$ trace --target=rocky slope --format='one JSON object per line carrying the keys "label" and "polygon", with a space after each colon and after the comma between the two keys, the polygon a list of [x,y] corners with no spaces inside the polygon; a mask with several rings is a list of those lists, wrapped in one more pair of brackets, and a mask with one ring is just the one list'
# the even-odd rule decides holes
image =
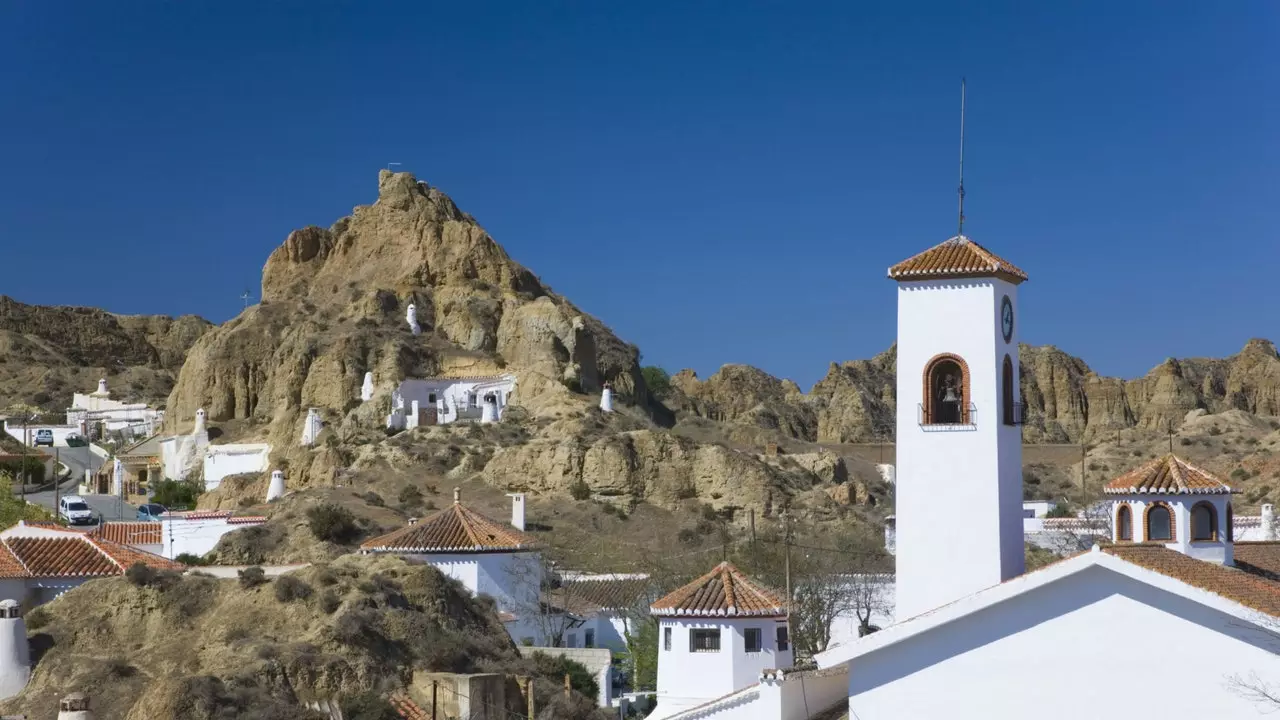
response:
{"label": "rocky slope", "polygon": [[[1280,357],[1271,341],[1252,338],[1238,354],[1222,359],[1169,359],[1140,378],[1129,380],[1099,376],[1084,362],[1052,346],[1020,346],[1022,394],[1031,407],[1025,432],[1027,442],[1079,442],[1129,428],[1160,430],[1180,426],[1190,410],[1203,409],[1213,414],[1234,408],[1257,416],[1280,416]],[[805,395],[791,382],[775,378],[755,368],[729,364],[703,382],[687,369],[673,377],[673,390],[665,400],[680,412],[722,422],[774,430],[787,437],[818,443],[872,442],[892,438],[895,408],[895,349],[891,348],[873,359],[832,364],[827,375]]]}
{"label": "rocky slope", "polygon": [[28,305],[0,295],[0,408],[16,403],[28,403],[59,413],[69,406],[73,392],[92,392],[100,378],[106,377],[116,398],[163,405],[189,348],[214,326],[199,317],[133,316],[116,315],[96,308]]}
{"label": "rocky slope", "polygon": [[[618,339],[606,326],[545,286],[533,273],[512,260],[472,217],[460,211],[446,195],[406,173],[380,172],[377,201],[358,208],[329,228],[309,227],[293,232],[269,257],[263,271],[261,303],[201,338],[190,351],[169,400],[172,430],[188,428],[198,408],[205,407],[212,422],[236,420],[282,449],[299,482],[330,479],[336,460],[317,458],[296,448],[307,408],[319,408],[327,424],[337,427],[351,410],[365,426],[379,427],[393,387],[403,379],[449,372],[484,374],[505,371],[518,375],[517,402],[533,412],[578,400],[610,381],[621,398],[645,397],[636,348]],[[359,390],[366,371],[375,373],[376,401],[359,408]],[[415,304],[422,335],[412,335],[405,320],[406,308]]]}
{"label": "rocky slope", "polygon": [[[346,556],[332,563],[308,567],[276,580],[248,588],[235,580],[163,575],[139,584],[124,578],[97,579],[28,614],[28,631],[37,658],[31,681],[20,695],[0,703],[0,713],[24,712],[33,720],[54,720],[58,698],[76,690],[90,695],[97,717],[130,720],[298,719],[323,717],[304,708],[309,701],[337,703],[370,692],[383,696],[411,685],[413,671],[537,673],[537,665],[521,659],[491,607],[433,568],[390,557]],[[590,703],[580,699],[575,710],[558,717],[598,718]],[[558,692],[558,677],[541,683],[549,694]],[[524,715],[523,702],[509,710]]]}

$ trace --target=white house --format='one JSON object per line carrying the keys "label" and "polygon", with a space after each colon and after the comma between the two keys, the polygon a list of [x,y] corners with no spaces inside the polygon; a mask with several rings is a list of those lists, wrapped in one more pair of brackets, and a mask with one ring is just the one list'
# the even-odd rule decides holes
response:
{"label": "white house", "polygon": [[105,539],[50,523],[20,521],[15,525],[0,532],[0,598],[19,600],[27,609],[51,601],[67,591],[95,577],[122,575],[136,561],[158,569],[182,570],[182,566],[159,556]]}
{"label": "white house", "polygon": [[234,516],[226,511],[165,512],[158,522],[105,522],[89,532],[91,536],[128,546],[170,559],[174,559],[183,554],[203,556],[212,550],[223,536],[236,530],[263,524],[267,519],[263,516]]}
{"label": "white house", "polygon": [[152,408],[144,403],[125,403],[112,399],[105,379],[99,379],[97,390],[91,393],[73,393],[72,405],[66,412],[66,425],[75,427],[83,437],[101,438],[110,432],[123,431],[129,438],[144,438],[155,434],[159,429],[164,417],[164,411]]}
{"label": "white house", "polygon": [[388,428],[411,429],[421,425],[446,424],[462,420],[493,422],[500,420],[516,388],[516,376],[509,374],[492,376],[439,377],[403,380],[392,392],[392,409],[386,420]]}
{"label": "white house", "polygon": [[460,489],[454,488],[454,504],[421,521],[411,521],[408,526],[364,542],[361,546],[362,553],[391,553],[423,561],[462,583],[472,594],[492,596],[509,633],[516,641],[526,644],[541,644],[541,627],[543,572],[542,558],[532,537],[514,528],[505,526],[469,509],[460,502]]}
{"label": "white house", "polygon": [[237,443],[239,444],[207,445],[203,461],[204,483],[206,491],[216,489],[227,476],[246,473],[262,473],[268,469],[271,445],[267,443]]}
{"label": "white house", "polygon": [[1234,542],[1230,488],[1205,471],[1171,455],[1150,462],[1110,483],[1112,545],[1087,551],[1028,574],[1022,574],[1022,513],[1011,475],[1020,465],[1015,292],[1025,273],[964,237],[957,237],[889,269],[899,283],[897,580],[899,623],[832,648],[816,657],[822,669],[850,668],[846,693],[850,718],[877,720],[953,717],[1071,719],[1083,717],[1158,717],[1167,720],[1256,718],[1267,709],[1247,687],[1280,675],[1280,544]]}
{"label": "white house", "polygon": [[560,576],[560,588],[549,593],[547,599],[551,605],[567,610],[579,620],[565,631],[564,644],[570,648],[605,648],[624,653],[627,649],[626,635],[637,630],[633,626],[634,617],[646,611],[649,604],[655,599],[654,585],[648,574],[597,574],[562,572]]}
{"label": "white house", "polygon": [[[751,580],[730,563],[722,562],[707,574],[659,599],[649,608],[660,624],[657,681],[657,704],[649,720],[697,718],[702,707],[719,702],[757,684],[765,671],[792,667],[793,659],[787,624],[787,605],[782,595]],[[767,717],[753,704],[759,697],[742,697],[732,704],[735,718]]]}

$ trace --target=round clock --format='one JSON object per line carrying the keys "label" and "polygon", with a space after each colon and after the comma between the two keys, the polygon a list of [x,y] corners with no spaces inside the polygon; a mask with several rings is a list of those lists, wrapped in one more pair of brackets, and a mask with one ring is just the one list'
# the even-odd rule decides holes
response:
{"label": "round clock", "polygon": [[1014,315],[1011,301],[1007,295],[1002,299],[1001,319],[1003,336],[1006,343],[1010,342],[1013,334],[1014,320]]}

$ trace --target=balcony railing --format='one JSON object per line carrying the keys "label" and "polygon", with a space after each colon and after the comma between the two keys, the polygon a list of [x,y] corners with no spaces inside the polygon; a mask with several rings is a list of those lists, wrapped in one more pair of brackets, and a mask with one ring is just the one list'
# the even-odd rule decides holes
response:
{"label": "balcony railing", "polygon": [[1009,425],[1021,426],[1026,423],[1029,413],[1030,408],[1027,402],[1023,401],[1014,404],[1010,407],[1004,408],[1004,424]]}
{"label": "balcony railing", "polygon": [[966,406],[955,406],[947,407],[943,406],[927,407],[923,404],[918,404],[918,424],[928,429],[947,430],[945,429],[968,430],[975,428],[977,410],[976,405],[970,403]]}

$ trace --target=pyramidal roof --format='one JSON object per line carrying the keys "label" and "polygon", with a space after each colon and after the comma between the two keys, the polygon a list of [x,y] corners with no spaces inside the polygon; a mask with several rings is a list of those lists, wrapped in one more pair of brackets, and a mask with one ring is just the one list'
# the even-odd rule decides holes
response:
{"label": "pyramidal roof", "polygon": [[986,249],[966,236],[957,235],[927,250],[890,267],[887,274],[890,278],[901,281],[956,278],[989,277],[994,276],[1016,284],[1027,280],[1029,276],[1024,271]]}
{"label": "pyramidal roof", "polygon": [[1142,465],[1112,480],[1103,490],[1109,494],[1134,494],[1143,493],[1166,494],[1228,494],[1233,491],[1228,485],[1211,473],[1187,462],[1170,453]]}
{"label": "pyramidal roof", "polygon": [[658,600],[650,608],[652,615],[675,616],[757,617],[764,616],[780,617],[787,614],[786,603],[781,594],[750,579],[729,562],[725,561],[716,566],[712,571]]}
{"label": "pyramidal roof", "polygon": [[487,552],[529,550],[536,544],[532,537],[513,528],[494,521],[469,509],[461,503],[459,490],[455,488],[455,499],[453,505],[421,521],[384,535],[368,540],[361,545],[362,550],[374,552],[429,553],[446,552]]}

